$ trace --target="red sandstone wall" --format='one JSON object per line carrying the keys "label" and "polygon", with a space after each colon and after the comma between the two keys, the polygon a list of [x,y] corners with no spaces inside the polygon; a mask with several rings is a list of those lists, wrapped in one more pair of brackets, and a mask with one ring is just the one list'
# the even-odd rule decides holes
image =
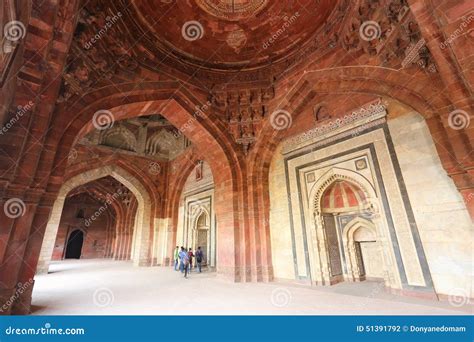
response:
{"label": "red sandstone wall", "polygon": [[84,209],[84,218],[88,218],[101,207],[100,203],[96,202],[89,198],[85,199],[84,196],[74,196],[66,201],[58,230],[58,234],[52,256],[52,260],[60,260],[64,258],[67,238],[74,229],[81,228],[85,232],[84,241],[81,255],[81,259],[102,258],[107,257],[107,246],[113,242],[108,231],[115,226],[111,215],[108,210],[102,214],[88,226],[85,225],[85,219],[77,218],[76,216],[79,209]]}

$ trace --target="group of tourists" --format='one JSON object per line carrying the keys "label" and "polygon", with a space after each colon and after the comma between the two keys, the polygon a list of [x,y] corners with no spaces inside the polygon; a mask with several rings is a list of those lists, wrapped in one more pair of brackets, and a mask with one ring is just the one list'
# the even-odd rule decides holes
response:
{"label": "group of tourists", "polygon": [[183,273],[185,278],[187,278],[193,267],[193,258],[197,259],[195,267],[197,267],[199,273],[203,272],[202,271],[203,253],[200,246],[193,254],[192,247],[187,250],[183,246],[179,247],[177,245],[174,254],[175,265],[174,266],[176,272],[178,269]]}

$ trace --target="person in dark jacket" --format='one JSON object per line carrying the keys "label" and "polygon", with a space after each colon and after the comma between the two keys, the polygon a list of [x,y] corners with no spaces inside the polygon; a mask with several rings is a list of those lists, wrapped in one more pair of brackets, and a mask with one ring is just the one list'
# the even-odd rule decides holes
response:
{"label": "person in dark jacket", "polygon": [[203,253],[200,246],[199,246],[196,251],[195,253],[196,261],[198,269],[198,272],[201,273],[202,269]]}

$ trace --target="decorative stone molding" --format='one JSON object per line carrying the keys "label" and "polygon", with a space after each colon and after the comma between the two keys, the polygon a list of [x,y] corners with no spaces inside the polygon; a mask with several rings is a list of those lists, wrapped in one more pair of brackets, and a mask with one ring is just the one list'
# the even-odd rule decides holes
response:
{"label": "decorative stone molding", "polygon": [[[118,125],[109,129],[102,131],[100,138],[100,142],[101,144],[117,148],[121,148],[126,149],[130,151],[137,151],[137,140],[134,134],[126,127],[122,125]],[[118,141],[120,141],[119,145],[115,146],[113,145],[109,145],[109,140],[110,138],[114,139],[118,138]]]}
{"label": "decorative stone molding", "polygon": [[212,92],[212,101],[213,109],[219,113],[224,113],[229,130],[234,140],[237,144],[241,145],[246,154],[252,145],[257,139],[261,129],[264,119],[268,114],[268,102],[275,97],[275,90],[273,86],[264,88],[260,88],[241,90],[224,90]]}
{"label": "decorative stone molding", "polygon": [[379,99],[377,102],[372,102],[349,114],[344,115],[343,117],[332,120],[325,124],[314,128],[308,131],[284,141],[282,152],[284,154],[288,153],[300,148],[316,142],[320,143],[324,142],[326,143],[332,140],[337,136],[339,138],[350,134],[357,135],[363,130],[376,125],[384,121],[387,114],[386,107]]}
{"label": "decorative stone molding", "polygon": [[197,0],[196,2],[199,7],[208,13],[220,19],[236,21],[240,20],[244,20],[248,18],[256,15],[269,5],[269,0],[237,1],[239,2],[224,0],[217,1],[205,0]]}
{"label": "decorative stone molding", "polygon": [[430,73],[438,72],[431,53],[422,38],[419,26],[410,10],[407,0],[373,0],[366,2],[361,2],[355,6],[353,15],[348,17],[340,34],[343,48],[348,51],[353,50],[363,50],[366,54],[376,57],[380,60],[381,65],[398,69],[416,66]]}

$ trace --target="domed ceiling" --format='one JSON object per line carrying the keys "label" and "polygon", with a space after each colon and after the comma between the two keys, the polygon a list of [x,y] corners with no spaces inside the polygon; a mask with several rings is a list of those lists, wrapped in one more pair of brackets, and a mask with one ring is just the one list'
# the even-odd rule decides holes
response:
{"label": "domed ceiling", "polygon": [[270,64],[272,62],[286,57],[316,34],[327,21],[337,4],[338,0],[309,0],[287,1],[255,0],[182,0],[178,1],[164,0],[132,0],[132,7],[129,11],[134,12],[135,24],[140,27],[143,35],[159,49],[177,57],[183,62],[219,69],[225,69],[230,67],[247,68]]}

